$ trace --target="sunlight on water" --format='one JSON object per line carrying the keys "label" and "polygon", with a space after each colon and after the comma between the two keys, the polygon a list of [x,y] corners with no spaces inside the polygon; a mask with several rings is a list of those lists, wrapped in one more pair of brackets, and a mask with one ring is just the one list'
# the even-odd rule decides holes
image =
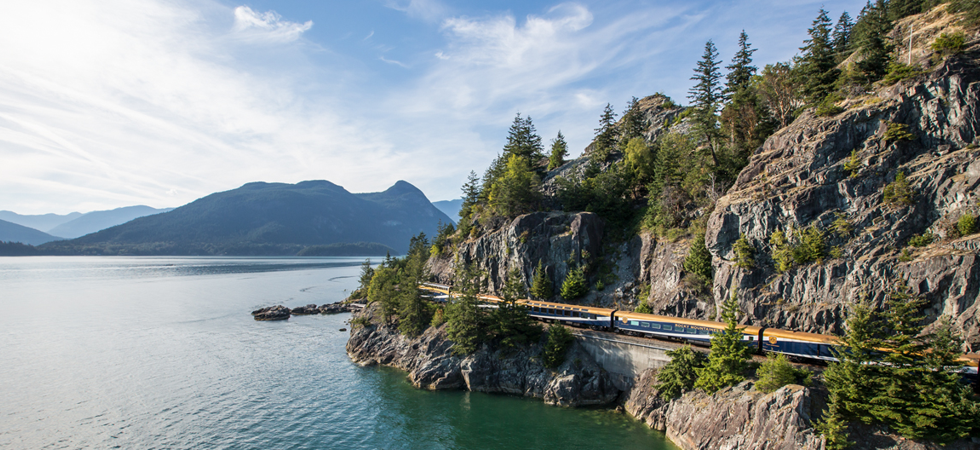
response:
{"label": "sunlight on water", "polygon": [[294,317],[285,322],[255,322],[248,313],[259,307],[280,304],[292,307],[336,302],[356,286],[362,258],[126,258],[42,257],[0,259],[0,342],[5,360],[0,369],[0,447],[13,449],[68,448],[386,448],[409,449],[454,448],[623,448],[674,449],[658,434],[623,415],[604,410],[574,410],[549,407],[537,400],[463,392],[430,392],[413,389],[400,370],[358,366],[351,363],[344,351],[348,333],[340,331],[349,315]]}

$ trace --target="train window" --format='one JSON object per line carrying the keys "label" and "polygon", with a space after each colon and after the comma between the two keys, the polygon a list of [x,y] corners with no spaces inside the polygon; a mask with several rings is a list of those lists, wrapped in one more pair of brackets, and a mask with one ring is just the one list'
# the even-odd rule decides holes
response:
{"label": "train window", "polygon": [[551,314],[555,314],[555,310],[553,309],[548,309],[548,313]]}
{"label": "train window", "polygon": [[578,317],[579,315],[580,314],[576,311],[572,311],[571,314],[572,317]]}
{"label": "train window", "polygon": [[640,322],[631,320],[629,323],[632,326],[638,326]]}
{"label": "train window", "polygon": [[571,315],[570,311],[566,310],[564,310],[563,313],[564,316],[569,316]]}
{"label": "train window", "polygon": [[590,314],[590,319],[597,319],[597,316],[594,314]]}
{"label": "train window", "polygon": [[748,336],[748,340],[751,342],[752,341],[754,341],[754,336]]}
{"label": "train window", "polygon": [[663,329],[667,331],[671,331],[673,330],[673,326],[668,324],[664,324],[666,325],[663,325]]}
{"label": "train window", "polygon": [[657,323],[652,323],[654,324],[651,324],[653,329],[661,329],[661,324]]}
{"label": "train window", "polygon": [[646,328],[650,328],[650,323],[648,322],[642,322],[641,325],[641,327]]}
{"label": "train window", "polygon": [[686,333],[693,334],[697,334],[697,331],[694,329],[687,328]]}
{"label": "train window", "polygon": [[538,307],[534,306],[532,308],[532,312],[538,312]]}

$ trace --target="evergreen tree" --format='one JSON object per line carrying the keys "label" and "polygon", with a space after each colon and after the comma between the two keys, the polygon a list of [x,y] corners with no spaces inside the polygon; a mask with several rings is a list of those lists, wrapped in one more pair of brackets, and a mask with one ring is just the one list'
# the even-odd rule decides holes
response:
{"label": "evergreen tree", "polygon": [[695,123],[699,131],[710,151],[713,165],[717,166],[718,160],[714,142],[717,135],[717,114],[719,106],[723,98],[722,90],[719,83],[720,77],[718,52],[712,40],[708,40],[705,45],[705,50],[694,71],[695,75],[690,78],[698,83],[689,90],[688,98],[692,100],[692,106],[695,110]]}
{"label": "evergreen tree", "polygon": [[411,238],[409,252],[405,259],[405,266],[400,276],[399,309],[399,329],[401,333],[413,337],[422,333],[431,324],[431,313],[418,288],[420,284],[428,280],[429,274],[426,265],[429,253],[429,243],[424,233],[420,232],[417,236]]}
{"label": "evergreen tree", "polygon": [[712,394],[723,388],[734,385],[744,380],[744,375],[750,355],[750,348],[742,342],[743,335],[742,328],[738,328],[738,306],[735,292],[733,291],[732,296],[724,303],[721,318],[728,326],[721,332],[713,335],[711,341],[711,348],[707,363],[704,367],[697,369],[698,378],[694,386]]}
{"label": "evergreen tree", "polygon": [[818,17],[813,21],[812,26],[808,31],[810,38],[804,41],[806,45],[799,49],[804,53],[800,59],[799,69],[802,77],[803,91],[810,102],[816,103],[822,100],[831,92],[833,85],[839,75],[839,71],[836,67],[835,53],[831,40],[831,21],[828,16],[828,12],[821,7]]}
{"label": "evergreen tree", "polygon": [[540,260],[534,272],[534,278],[531,289],[531,296],[540,300],[549,300],[553,295],[553,289],[552,282],[543,266],[543,261]]}
{"label": "evergreen tree", "polygon": [[748,88],[752,76],[756,74],[758,68],[752,65],[752,54],[758,49],[752,49],[751,45],[748,41],[748,37],[744,30],[741,31],[738,44],[739,50],[732,60],[732,64],[725,67],[730,70],[726,77],[725,95],[730,98],[738,92]]}
{"label": "evergreen tree", "polygon": [[388,321],[396,314],[399,306],[397,289],[399,281],[397,269],[390,267],[379,267],[375,272],[370,284],[368,291],[368,303],[379,302],[382,307],[382,316],[383,320]]}
{"label": "evergreen tree", "polygon": [[690,346],[686,346],[665,352],[671,360],[656,373],[657,380],[654,386],[658,391],[658,396],[665,400],[670,400],[693,388],[697,379],[697,370],[703,367],[707,358],[699,351],[693,351]]}
{"label": "evergreen tree", "polygon": [[594,160],[598,162],[603,162],[607,160],[612,150],[617,138],[617,132],[614,126],[616,122],[616,115],[611,104],[607,103],[603,113],[600,117],[600,121],[599,128],[595,129],[595,136],[592,154]]}
{"label": "evergreen tree", "polygon": [[713,279],[713,269],[711,263],[711,255],[705,244],[705,233],[702,231],[696,233],[689,250],[688,254],[683,263],[684,270],[697,276],[700,281],[706,285],[710,285]]}
{"label": "evergreen tree", "polygon": [[517,113],[508,133],[507,142],[504,147],[504,161],[508,161],[511,155],[516,155],[525,158],[529,161],[539,161],[542,157],[543,145],[540,137],[537,133],[530,116],[522,119],[520,113]]}
{"label": "evergreen tree", "polygon": [[527,312],[527,307],[516,302],[527,295],[523,284],[520,280],[520,272],[515,268],[508,273],[502,294],[502,301],[490,316],[491,329],[503,346],[512,348],[536,342],[540,339],[541,328]]}
{"label": "evergreen tree", "polygon": [[619,144],[620,148],[624,148],[632,139],[638,138],[642,139],[644,131],[648,128],[648,124],[639,108],[639,99],[633,96],[623,114],[623,118],[619,136],[620,140]]}
{"label": "evergreen tree", "polygon": [[559,167],[565,163],[564,157],[568,156],[567,143],[563,135],[559,129],[557,137],[551,141],[551,150],[547,170],[552,170]]}
{"label": "evergreen tree", "polygon": [[851,34],[854,24],[851,20],[848,12],[844,11],[839,18],[833,29],[832,36],[832,45],[836,56],[835,61],[839,62],[844,60],[849,54],[851,46]]}
{"label": "evergreen tree", "polygon": [[533,211],[538,205],[540,180],[538,176],[533,172],[527,159],[516,154],[511,154],[506,166],[506,170],[491,187],[491,193],[488,202],[498,215],[509,217]]}
{"label": "evergreen tree", "polygon": [[467,266],[458,270],[455,284],[457,288],[455,297],[450,298],[445,310],[447,326],[447,336],[453,343],[453,353],[459,355],[466,355],[474,352],[482,339],[483,314],[479,306],[479,276],[471,267]]}
{"label": "evergreen tree", "polygon": [[823,373],[830,395],[828,400],[832,409],[825,414],[824,421],[838,420],[830,415],[838,415],[842,418],[857,420],[866,424],[873,423],[874,417],[870,410],[869,399],[878,388],[876,384],[882,374],[880,372],[881,366],[872,363],[876,358],[876,348],[880,334],[880,320],[872,308],[863,299],[851,307],[846,322],[845,335],[840,339],[841,343],[834,355],[838,361],[829,363],[828,369]]}
{"label": "evergreen tree", "polygon": [[560,294],[563,299],[568,301],[576,299],[586,294],[589,290],[584,271],[582,267],[570,270],[563,283]]}
{"label": "evergreen tree", "polygon": [[548,368],[557,368],[564,362],[567,349],[574,340],[574,338],[567,328],[559,324],[552,324],[548,329],[548,339],[545,346],[543,354],[543,365]]}
{"label": "evergreen tree", "polygon": [[374,274],[374,269],[371,264],[370,259],[366,259],[361,266],[361,273],[359,277],[359,286],[356,292],[358,292],[362,295],[366,296],[372,278]]}
{"label": "evergreen tree", "polygon": [[888,18],[888,3],[884,0],[878,0],[873,6],[869,5],[863,13],[860,24],[860,34],[856,43],[863,59],[856,64],[865,78],[866,82],[870,83],[879,80],[886,74],[893,46],[889,41],[888,34],[893,26]]}
{"label": "evergreen tree", "polygon": [[890,21],[896,21],[911,15],[917,14],[923,11],[923,7],[927,2],[923,0],[890,0],[887,2],[888,16],[887,16]]}
{"label": "evergreen tree", "polygon": [[942,443],[946,443],[969,436],[972,428],[976,431],[980,431],[980,404],[972,401],[969,388],[960,382],[960,374],[955,371],[962,366],[958,359],[961,354],[962,340],[954,333],[952,324],[948,316],[943,316],[933,333],[927,336],[928,350],[922,355],[927,369],[922,375],[918,385],[918,404],[910,421],[915,424],[915,430],[924,437]]}

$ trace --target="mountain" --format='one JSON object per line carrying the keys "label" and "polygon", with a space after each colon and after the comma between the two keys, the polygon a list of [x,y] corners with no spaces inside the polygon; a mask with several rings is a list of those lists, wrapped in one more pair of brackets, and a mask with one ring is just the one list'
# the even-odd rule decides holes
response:
{"label": "mountain", "polygon": [[78,212],[74,212],[64,215],[53,214],[33,215],[23,215],[10,211],[0,211],[0,219],[12,223],[42,231],[48,232],[57,226],[80,217],[84,214]]}
{"label": "mountain", "polygon": [[30,245],[38,245],[52,241],[60,240],[61,238],[48,234],[33,228],[2,220],[0,220],[0,241],[9,242],[18,242]]}
{"label": "mountain", "polygon": [[212,194],[166,213],[147,216],[69,241],[55,242],[42,247],[44,252],[70,254],[262,255],[294,255],[310,246],[323,246],[339,243],[378,243],[405,253],[410,238],[420,232],[434,237],[439,222],[448,223],[450,219],[431,204],[422,192],[407,182],[399,181],[386,191],[377,193],[354,194],[328,181],[306,181],[295,184],[255,182],[236,189]]}
{"label": "mountain", "polygon": [[459,221],[459,213],[461,209],[462,199],[456,199],[452,200],[448,200],[433,202],[433,205],[452,219],[454,224]]}
{"label": "mountain", "polygon": [[74,219],[56,226],[48,231],[52,234],[71,239],[99,231],[110,227],[128,222],[136,218],[170,211],[173,208],[157,209],[147,206],[140,205],[119,208],[105,211],[95,211],[78,216]]}

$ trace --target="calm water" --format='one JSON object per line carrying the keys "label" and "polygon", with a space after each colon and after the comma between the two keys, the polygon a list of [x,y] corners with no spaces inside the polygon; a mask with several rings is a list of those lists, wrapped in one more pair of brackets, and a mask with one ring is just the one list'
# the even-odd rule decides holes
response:
{"label": "calm water", "polygon": [[341,300],[355,285],[362,258],[37,258],[0,258],[0,448],[197,448],[306,449],[555,448],[674,449],[661,436],[624,415],[602,410],[572,410],[545,406],[540,401],[475,393],[417,391],[406,382],[404,373],[393,369],[355,366],[343,350],[349,333],[340,331],[349,315],[292,317],[288,322],[255,322],[247,312],[262,306],[320,304]]}

